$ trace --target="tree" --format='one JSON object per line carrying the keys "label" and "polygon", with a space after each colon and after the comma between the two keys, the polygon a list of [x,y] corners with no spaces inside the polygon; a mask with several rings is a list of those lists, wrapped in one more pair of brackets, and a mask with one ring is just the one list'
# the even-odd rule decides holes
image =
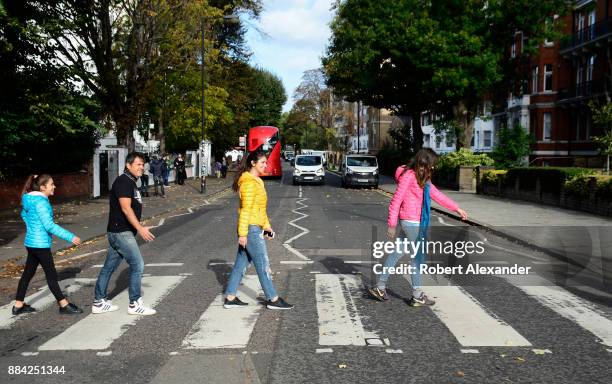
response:
{"label": "tree", "polygon": [[398,115],[410,115],[412,119],[413,144],[417,150],[422,144],[422,132],[420,128],[420,112],[430,109],[454,120],[464,130],[458,137],[458,147],[469,146],[477,104],[484,95],[493,88],[508,89],[508,85],[517,75],[506,55],[517,31],[523,31],[528,47],[533,47],[544,38],[553,34],[552,28],[547,28],[546,20],[554,14],[562,14],[569,5],[563,0],[536,2],[525,0],[512,1],[496,0],[492,1],[474,0],[461,1],[451,0],[428,2],[417,0],[400,0],[389,2],[370,0],[347,0],[336,3],[336,15],[331,25],[332,37],[323,62],[328,79],[327,83],[337,92],[351,100],[360,100],[371,106],[390,109]]}
{"label": "tree", "polygon": [[287,99],[284,87],[282,81],[279,77],[268,71],[260,68],[253,68],[251,81],[253,92],[252,100],[249,104],[250,116],[250,125],[254,126],[266,125],[277,126],[280,120],[283,106]]}
{"label": "tree", "polygon": [[[46,18],[39,20],[39,27],[51,38],[47,48],[55,53],[55,58],[74,70],[74,72],[100,102],[104,112],[111,117],[117,134],[118,142],[132,149],[134,145],[132,131],[143,114],[150,106],[156,83],[170,67],[180,67],[185,61],[192,64],[198,60],[201,16],[207,16],[212,22],[208,25],[212,28],[223,15],[246,8],[256,15],[260,9],[260,0],[233,0],[212,2],[224,7],[218,8],[203,0],[194,1],[174,0],[104,0],[87,2],[76,0],[50,0],[45,1],[31,1]],[[216,60],[218,50],[211,49],[212,53],[206,56],[206,60]],[[214,47],[209,40],[207,45]]]}
{"label": "tree", "polygon": [[592,113],[592,119],[595,124],[600,125],[603,129],[603,135],[592,137],[593,141],[598,148],[601,154],[606,156],[606,174],[609,175],[610,169],[610,157],[612,154],[612,103],[607,97],[607,102],[603,102],[599,103],[592,101],[589,102],[589,107]]}
{"label": "tree", "polygon": [[512,127],[513,128],[502,127],[499,133],[499,139],[491,156],[495,161],[496,166],[499,168],[509,168],[523,165],[525,157],[529,155],[530,148],[533,138],[521,125],[517,124]]}
{"label": "tree", "polygon": [[28,21],[32,18],[42,18],[37,9],[26,2],[15,1],[6,3],[0,10],[0,82],[3,86],[0,98],[0,180],[29,173],[80,171],[91,159],[96,144],[99,113],[97,102],[80,92],[71,80],[71,74],[67,69],[57,63],[45,48],[47,37],[33,24]]}

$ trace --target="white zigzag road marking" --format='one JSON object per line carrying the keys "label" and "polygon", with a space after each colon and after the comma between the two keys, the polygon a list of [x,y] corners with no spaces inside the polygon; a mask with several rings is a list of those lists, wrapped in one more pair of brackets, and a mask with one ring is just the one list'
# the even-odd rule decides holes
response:
{"label": "white zigzag road marking", "polygon": [[282,244],[285,248],[298,257],[303,260],[310,261],[310,259],[294,248],[292,247],[290,243],[302,236],[311,232],[307,229],[294,223],[310,215],[297,211],[308,207],[309,206],[302,202],[309,199],[307,198],[302,198],[302,188],[303,187],[299,186],[299,197],[296,203],[301,205],[301,207],[295,208],[292,212],[301,216],[287,223],[297,228],[302,231],[302,232],[287,240]]}

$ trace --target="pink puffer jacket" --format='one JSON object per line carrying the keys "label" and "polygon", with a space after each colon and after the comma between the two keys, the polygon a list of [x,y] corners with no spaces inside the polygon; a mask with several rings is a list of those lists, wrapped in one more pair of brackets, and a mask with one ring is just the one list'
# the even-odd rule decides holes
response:
{"label": "pink puffer jacket", "polygon": [[[410,169],[403,174],[404,166],[399,166],[395,173],[395,179],[398,184],[395,194],[394,194],[389,207],[388,222],[389,227],[396,227],[398,222],[398,216],[400,220],[420,221],[423,196],[423,189],[418,184],[414,171]],[[430,196],[432,200],[451,211],[456,211],[458,208],[458,204],[438,190],[432,183],[430,186]]]}

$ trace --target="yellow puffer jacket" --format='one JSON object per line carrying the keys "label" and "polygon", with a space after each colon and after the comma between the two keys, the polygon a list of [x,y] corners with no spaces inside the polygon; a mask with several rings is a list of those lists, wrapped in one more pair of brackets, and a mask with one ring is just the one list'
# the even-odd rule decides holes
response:
{"label": "yellow puffer jacket", "polygon": [[257,225],[263,228],[270,228],[270,223],[268,219],[266,210],[267,206],[267,196],[263,180],[250,174],[249,172],[244,172],[239,179],[238,183],[240,200],[238,227],[238,236],[247,236],[249,225]]}

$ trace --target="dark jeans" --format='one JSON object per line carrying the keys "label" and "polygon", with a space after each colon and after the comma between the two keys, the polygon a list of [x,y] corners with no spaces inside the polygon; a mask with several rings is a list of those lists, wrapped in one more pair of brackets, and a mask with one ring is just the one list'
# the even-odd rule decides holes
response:
{"label": "dark jeans", "polygon": [[148,184],[149,176],[145,174],[144,173],[141,177],[141,188],[140,188],[142,196],[148,196]]}
{"label": "dark jeans", "polygon": [[158,185],[160,186],[161,190],[161,194],[163,197],[165,193],[164,190],[164,184],[163,179],[161,175],[155,175],[153,176],[154,184],[155,195],[158,195]]}
{"label": "dark jeans", "polygon": [[109,232],[107,234],[109,245],[108,253],[104,264],[99,274],[95,288],[95,300],[107,299],[107,290],[110,279],[112,275],[123,259],[129,264],[129,279],[128,290],[130,303],[136,301],[141,297],[141,281],[144,268],[144,262],[135,237],[131,231],[117,233]]}
{"label": "dark jeans", "polygon": [[24,301],[25,296],[28,286],[36,271],[39,264],[41,265],[45,273],[48,286],[55,298],[58,302],[66,298],[65,297],[58,283],[58,276],[55,267],[52,254],[50,248],[34,248],[26,247],[28,254],[25,267],[18,285],[16,297],[16,301]]}

